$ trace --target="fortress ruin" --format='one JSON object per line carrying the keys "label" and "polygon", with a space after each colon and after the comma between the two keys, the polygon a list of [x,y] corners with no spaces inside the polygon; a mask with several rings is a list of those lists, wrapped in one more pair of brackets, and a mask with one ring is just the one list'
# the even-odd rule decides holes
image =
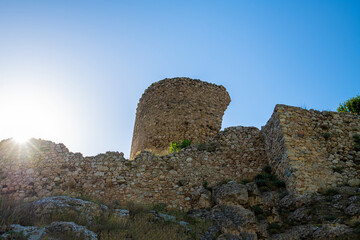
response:
{"label": "fortress ruin", "polygon": [[203,143],[208,139],[216,135],[221,128],[222,117],[226,109],[230,102],[230,96],[224,87],[198,80],[182,77],[184,78],[177,78],[165,79],[152,84],[143,94],[138,104],[131,150],[130,159],[132,159],[143,150],[147,150],[160,155],[164,155],[168,154],[168,149],[172,141],[179,141],[187,139],[194,143]]}
{"label": "fortress ruin", "polygon": [[[360,186],[360,152],[356,141],[360,134],[360,116],[346,113],[310,110],[277,104],[270,119],[260,130],[254,127],[230,127],[220,131],[222,115],[230,101],[229,96],[224,87],[185,78],[165,80],[155,83],[146,90],[139,103],[134,132],[132,155],[133,160],[125,159],[123,154],[118,152],[109,152],[86,158],[80,153],[72,153],[64,145],[42,140],[33,139],[24,145],[19,145],[10,139],[0,141],[0,193],[15,199],[30,201],[44,197],[57,195],[86,196],[107,202],[116,201],[124,202],[133,201],[144,203],[165,203],[171,208],[190,209],[204,207],[196,194],[205,182],[211,187],[222,181],[231,179],[238,182],[248,179],[253,179],[268,164],[272,169],[273,173],[286,183],[287,191],[292,194],[299,195],[345,185]],[[193,144],[178,152],[165,155],[154,155],[167,150],[170,141],[178,141],[188,137],[195,142],[205,142],[201,145]],[[155,152],[143,151],[145,148]]]}

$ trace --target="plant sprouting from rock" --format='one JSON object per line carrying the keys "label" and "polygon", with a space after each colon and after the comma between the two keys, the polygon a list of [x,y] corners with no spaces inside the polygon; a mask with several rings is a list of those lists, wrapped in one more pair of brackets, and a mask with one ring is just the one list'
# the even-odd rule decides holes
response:
{"label": "plant sprouting from rock", "polygon": [[350,113],[359,115],[360,113],[360,95],[357,96],[352,98],[351,98],[339,106],[337,110],[339,112],[348,112]]}
{"label": "plant sprouting from rock", "polygon": [[185,139],[180,142],[181,143],[175,142],[171,142],[170,145],[169,152],[171,153],[178,152],[182,149],[187,147],[191,145],[191,141],[186,139]]}

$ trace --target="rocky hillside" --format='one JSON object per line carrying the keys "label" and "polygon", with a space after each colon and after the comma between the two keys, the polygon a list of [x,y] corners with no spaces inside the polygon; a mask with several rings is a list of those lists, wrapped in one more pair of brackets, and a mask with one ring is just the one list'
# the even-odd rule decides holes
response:
{"label": "rocky hillside", "polygon": [[206,181],[193,195],[191,199],[196,199],[194,209],[187,212],[182,212],[169,209],[163,204],[157,204],[150,206],[144,206],[130,203],[126,206],[120,206],[116,202],[111,205],[107,205],[65,196],[58,196],[45,198],[28,203],[13,203],[2,200],[0,213],[1,225],[0,239],[148,239],[202,239],[206,240],[245,239],[253,240],[260,239],[288,240],[309,239],[360,239],[360,189],[356,186],[344,186],[325,190],[320,193],[305,194],[299,197],[287,194],[284,182],[279,180],[271,171],[270,167],[265,167],[263,172],[255,177],[252,181],[246,180],[239,182],[228,180],[209,187]]}

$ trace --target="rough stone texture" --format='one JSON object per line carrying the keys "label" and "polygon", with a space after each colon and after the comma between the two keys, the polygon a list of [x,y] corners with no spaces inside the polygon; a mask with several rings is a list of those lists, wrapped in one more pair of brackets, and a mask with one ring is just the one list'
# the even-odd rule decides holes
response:
{"label": "rough stone texture", "polygon": [[[142,152],[132,161],[125,159],[122,153],[110,152],[92,157],[84,157],[79,153],[72,153],[62,144],[58,144],[48,141],[33,139],[25,145],[18,145],[10,140],[0,141],[0,193],[11,197],[28,201],[56,195],[87,196],[109,202],[116,200],[122,202],[131,201],[147,203],[167,203],[169,208],[190,209],[194,207],[208,207],[210,195],[203,194],[194,194],[206,181],[211,188],[223,180],[230,179],[238,182],[244,179],[251,179],[258,174],[265,165],[269,164],[277,175],[286,182],[287,190],[293,194],[300,195],[347,184],[357,187],[360,171],[360,152],[355,149],[354,135],[360,135],[360,117],[355,115],[331,112],[322,112],[281,105],[277,105],[271,118],[261,131],[253,127],[230,127],[219,133],[202,145],[192,145],[176,153],[158,157],[148,152]],[[253,186],[247,185],[247,188],[254,188],[249,200],[252,205],[260,204],[257,191]],[[273,206],[269,199],[268,206]],[[274,196],[268,197],[274,200]]]}
{"label": "rough stone texture", "polygon": [[63,235],[65,234],[72,237],[76,239],[79,238],[87,240],[97,240],[98,238],[97,234],[89,230],[85,227],[84,226],[80,226],[72,222],[54,222],[49,225],[49,226],[45,227],[45,230],[48,236],[56,235],[55,236],[58,234]]}
{"label": "rough stone texture", "polygon": [[152,84],[148,89],[146,89],[139,102],[137,109],[134,131],[131,150],[130,159],[132,159],[143,150],[150,151],[154,153],[163,155],[168,153],[168,149],[172,141],[179,141],[186,139],[196,142],[203,143],[209,138],[215,136],[221,128],[222,118],[223,114],[230,102],[230,97],[225,88],[214,84],[188,78],[173,78],[163,80]]}
{"label": "rough stone texture", "polygon": [[257,230],[255,215],[253,212],[241,206],[237,206],[217,205],[212,209],[211,214],[212,219],[216,221],[216,222],[221,228],[224,233],[234,234],[247,233],[251,234],[252,233],[256,233],[258,229]]}
{"label": "rough stone texture", "polygon": [[[52,222],[51,224],[44,227],[28,226],[23,226],[16,224],[14,224],[8,227],[7,230],[9,232],[21,234],[29,240],[56,239],[60,239],[57,237],[61,236],[60,240],[61,239],[65,239],[64,236],[71,237],[71,239],[78,239],[80,238],[86,240],[97,240],[98,238],[97,234],[89,230],[85,226],[80,226],[72,222]],[[13,238],[12,234],[7,233],[0,235],[0,239],[6,240],[19,239],[17,238]]]}
{"label": "rough stone texture", "polygon": [[266,161],[265,147],[259,130],[255,128],[231,127],[219,133],[205,145],[193,145],[176,153],[163,156],[156,156],[148,152],[142,152],[132,161],[125,159],[122,153],[114,152],[109,152],[92,157],[84,157],[79,153],[72,153],[62,144],[58,144],[48,141],[33,139],[25,145],[18,145],[10,140],[0,141],[0,192],[11,197],[28,201],[56,195],[85,196],[109,202],[117,200],[123,203],[130,201],[149,203],[166,203],[170,207],[188,209],[197,204],[191,196],[206,180],[210,186],[214,186],[219,182],[226,179],[233,179],[239,181],[245,178],[251,179],[260,172]]}
{"label": "rough stone texture", "polygon": [[72,212],[86,221],[87,225],[93,223],[95,218],[100,217],[104,212],[108,210],[107,206],[91,202],[65,196],[57,196],[53,197],[49,197],[38,200],[33,202],[29,204],[29,209],[34,218],[39,219],[46,221],[46,218],[50,218],[51,215],[55,213],[60,213],[60,214]]}
{"label": "rough stone texture", "polygon": [[294,193],[301,194],[307,192],[313,192],[350,183],[355,186],[359,181],[355,180],[348,182],[352,179],[357,179],[360,173],[360,151],[356,151],[355,147],[354,135],[360,135],[360,116],[347,113],[341,113],[324,111],[306,110],[301,108],[282,105],[277,105],[272,116],[265,126],[261,131],[264,135],[268,155],[269,163],[278,175],[286,181],[288,190]]}
{"label": "rough stone texture", "polygon": [[213,199],[216,204],[217,204],[224,205],[222,204],[231,205],[242,205],[247,203],[248,201],[248,192],[246,186],[233,181],[228,182],[230,183],[224,184],[214,189],[213,194]]}
{"label": "rough stone texture", "polygon": [[[43,228],[32,226],[22,226],[18,224],[11,224],[7,229],[7,231],[10,231],[16,233],[24,235],[22,236],[27,236],[27,239],[30,240],[40,240],[45,234],[45,228]],[[0,234],[0,239],[3,240],[10,240],[14,239],[11,235],[11,234],[6,233],[1,235]]]}

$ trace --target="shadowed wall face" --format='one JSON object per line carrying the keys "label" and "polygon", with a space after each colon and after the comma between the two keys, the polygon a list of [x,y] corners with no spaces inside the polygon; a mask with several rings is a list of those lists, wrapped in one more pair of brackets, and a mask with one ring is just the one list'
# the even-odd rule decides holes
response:
{"label": "shadowed wall face", "polygon": [[186,139],[190,140],[194,143],[198,142],[203,143],[207,139],[216,135],[221,129],[222,118],[225,111],[230,102],[230,96],[224,87],[198,80],[194,80],[189,78],[174,78],[167,79],[154,83],[145,91],[140,100],[137,109],[133,138],[130,157],[132,159],[143,150],[147,150],[160,155],[167,154],[171,142]]}

